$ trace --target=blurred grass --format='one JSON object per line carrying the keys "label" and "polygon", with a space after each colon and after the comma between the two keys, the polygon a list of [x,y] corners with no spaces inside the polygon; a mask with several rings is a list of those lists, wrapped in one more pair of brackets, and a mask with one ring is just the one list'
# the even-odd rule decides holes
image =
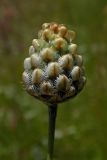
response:
{"label": "blurred grass", "polygon": [[29,96],[23,89],[21,83],[21,75],[23,71],[23,60],[28,54],[28,48],[33,38],[36,38],[37,32],[40,28],[42,23],[54,21],[61,23],[67,24],[69,27],[77,32],[77,37],[75,41],[79,46],[79,51],[83,56],[84,58],[87,76],[87,83],[83,91],[74,99],[59,105],[57,121],[55,149],[55,156],[57,160],[103,160],[107,159],[107,82],[106,84],[107,78],[107,4],[106,0],[74,0],[76,1],[68,0],[61,0],[52,2],[48,0],[31,1],[25,0],[21,1],[15,0],[1,0],[0,3],[0,159],[7,160],[45,160],[47,149],[47,107],[42,103]]}

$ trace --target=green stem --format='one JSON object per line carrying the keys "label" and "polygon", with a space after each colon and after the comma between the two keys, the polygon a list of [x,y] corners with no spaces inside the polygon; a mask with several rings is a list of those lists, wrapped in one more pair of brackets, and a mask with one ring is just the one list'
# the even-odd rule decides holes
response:
{"label": "green stem", "polygon": [[47,160],[53,160],[54,145],[55,130],[55,125],[57,113],[57,104],[53,104],[53,105],[48,106],[49,122],[48,131],[48,155]]}

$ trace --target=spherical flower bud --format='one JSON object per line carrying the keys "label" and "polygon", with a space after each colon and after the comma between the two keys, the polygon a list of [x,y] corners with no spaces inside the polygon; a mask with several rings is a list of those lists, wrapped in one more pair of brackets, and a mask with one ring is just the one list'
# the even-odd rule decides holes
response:
{"label": "spherical flower bud", "polygon": [[78,55],[77,49],[77,45],[72,42],[74,40],[75,36],[75,32],[71,30],[70,30],[64,25],[53,22],[51,23],[44,23],[41,28],[39,32],[38,37],[32,41],[32,45],[29,48],[29,57],[24,59],[24,72],[22,75],[22,79],[24,83],[24,87],[28,93],[38,99],[50,104],[56,104],[64,101],[75,96],[82,90],[84,86],[86,81],[85,72],[83,64],[83,59],[81,55]]}

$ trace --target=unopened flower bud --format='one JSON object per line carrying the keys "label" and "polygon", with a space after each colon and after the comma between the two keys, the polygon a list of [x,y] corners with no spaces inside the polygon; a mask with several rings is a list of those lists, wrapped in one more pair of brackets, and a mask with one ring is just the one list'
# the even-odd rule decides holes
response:
{"label": "unopened flower bud", "polygon": [[50,104],[56,104],[64,101],[75,96],[82,90],[84,86],[86,81],[85,72],[83,64],[83,60],[81,55],[78,55],[77,49],[77,45],[72,42],[75,37],[75,32],[71,30],[70,30],[64,25],[53,22],[51,23],[44,23],[38,34],[38,37],[32,41],[32,45],[29,48],[29,57],[24,59],[24,72],[22,75],[22,79],[24,83],[24,87],[29,94],[37,98],[38,99]]}

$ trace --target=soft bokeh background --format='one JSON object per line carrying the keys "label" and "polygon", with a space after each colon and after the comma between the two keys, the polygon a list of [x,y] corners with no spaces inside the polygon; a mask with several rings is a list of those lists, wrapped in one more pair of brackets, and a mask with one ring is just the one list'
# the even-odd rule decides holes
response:
{"label": "soft bokeh background", "polygon": [[23,89],[21,83],[21,75],[23,71],[23,59],[28,56],[28,49],[31,44],[32,39],[37,37],[37,32],[40,28],[42,23],[54,21],[61,23],[67,24],[69,27],[77,32],[77,37],[75,41],[79,46],[78,52],[83,55],[87,74],[87,84],[82,92],[74,99],[59,105],[56,130],[55,153],[56,160],[107,160],[107,0],[61,0],[57,1],[45,0],[0,0],[0,160],[45,160],[47,151],[47,139],[48,117],[47,107],[42,103],[29,96]]}

